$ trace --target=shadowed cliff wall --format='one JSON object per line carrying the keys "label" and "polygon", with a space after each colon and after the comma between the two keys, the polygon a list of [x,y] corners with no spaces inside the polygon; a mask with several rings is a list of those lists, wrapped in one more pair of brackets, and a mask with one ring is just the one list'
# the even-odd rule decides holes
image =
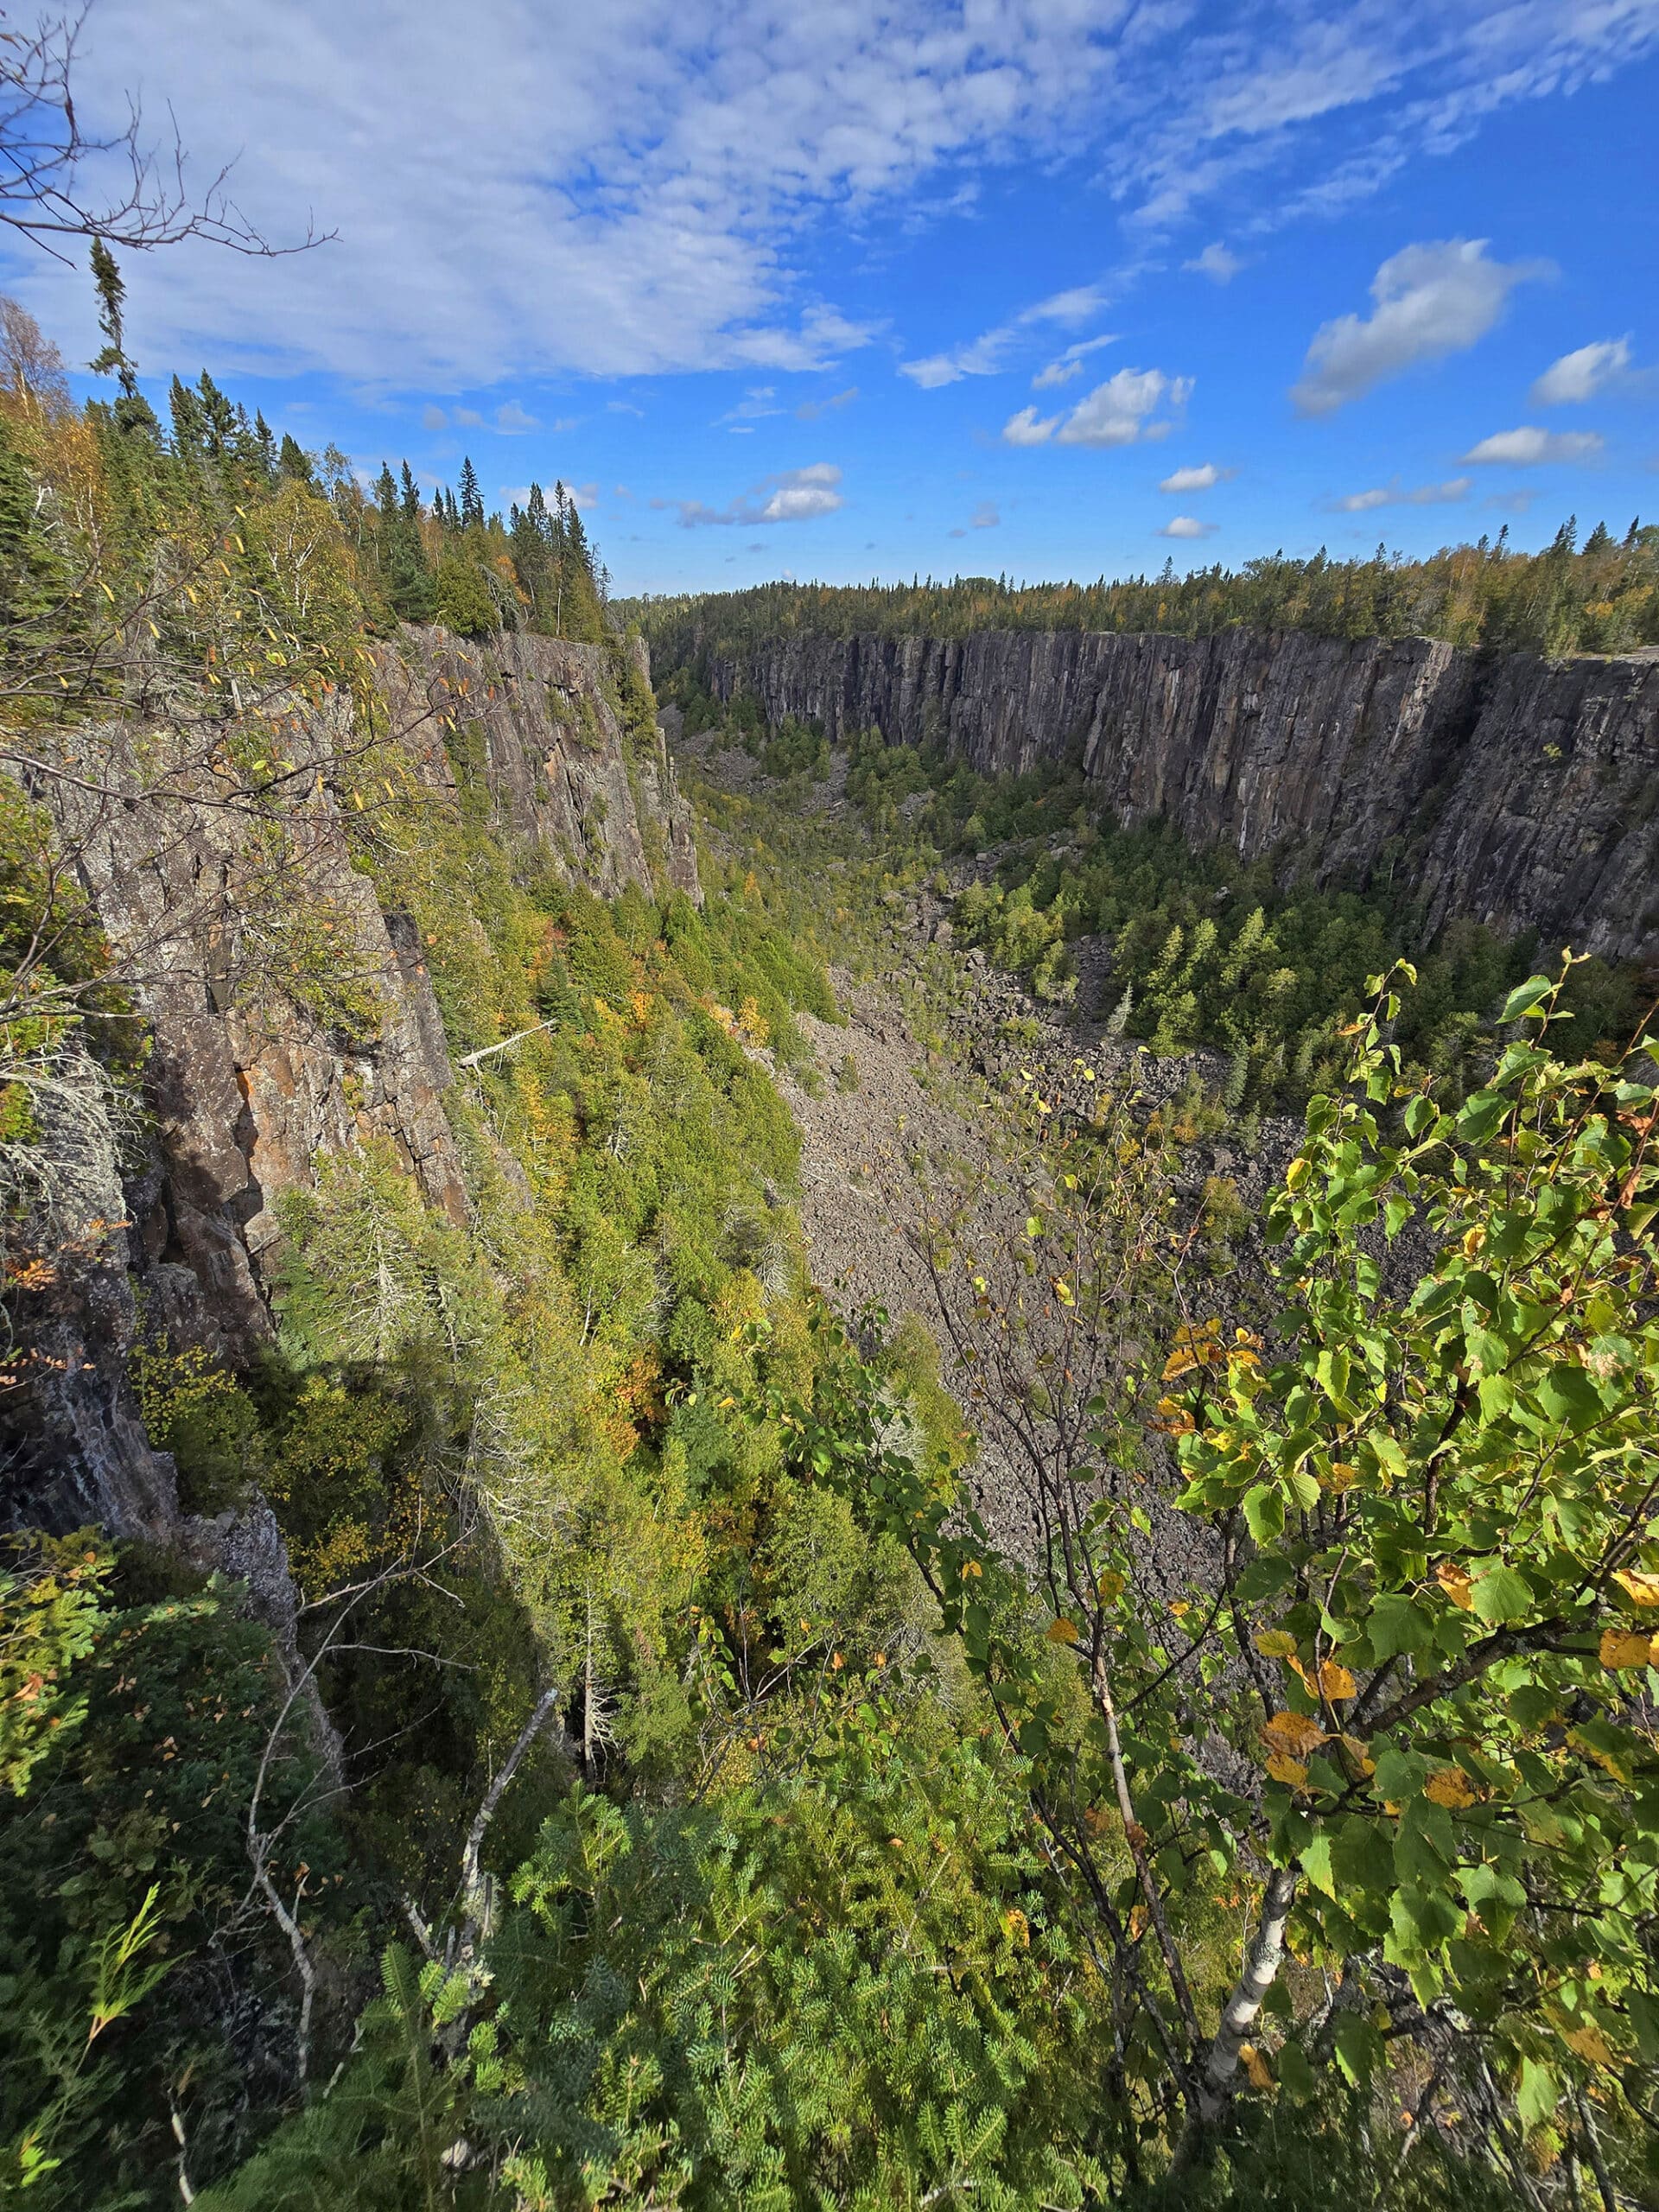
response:
{"label": "shadowed cliff wall", "polygon": [[855,729],[879,728],[889,742],[939,743],[986,772],[1014,772],[1076,752],[1110,811],[1125,823],[1165,815],[1195,843],[1230,845],[1246,857],[1281,852],[1286,875],[1366,880],[1401,874],[1427,897],[1433,925],[1461,915],[1616,958],[1659,959],[1659,652],[1551,663],[1532,655],[1486,656],[1432,639],[1356,640],[1234,631],[1200,639],[1160,634],[980,632],[958,639],[798,638],[735,661],[713,658],[709,680],[718,696],[753,691],[774,725],[785,713],[820,720],[835,742]]}

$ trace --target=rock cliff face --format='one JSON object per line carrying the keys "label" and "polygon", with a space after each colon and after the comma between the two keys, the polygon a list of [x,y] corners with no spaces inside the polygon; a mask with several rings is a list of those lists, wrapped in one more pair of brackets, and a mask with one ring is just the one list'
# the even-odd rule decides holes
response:
{"label": "rock cliff face", "polygon": [[786,713],[821,719],[832,741],[874,727],[891,742],[941,742],[984,772],[1014,772],[1076,752],[1112,812],[1125,822],[1165,815],[1193,842],[1282,855],[1286,875],[1364,880],[1402,873],[1427,896],[1433,925],[1463,915],[1617,958],[1659,959],[1659,653],[1553,663],[1529,655],[1486,656],[1429,639],[1357,641],[1235,632],[1197,640],[1168,634],[983,632],[955,640],[801,638],[709,670],[719,696],[753,691],[773,724]]}
{"label": "rock cliff face", "polygon": [[[318,1160],[372,1136],[388,1141],[431,1203],[462,1222],[467,1201],[444,1095],[454,1079],[442,1020],[411,918],[383,910],[372,880],[354,866],[343,816],[323,810],[284,850],[274,880],[256,823],[189,801],[101,804],[70,795],[53,803],[111,942],[128,961],[151,1035],[143,1134],[79,1123],[76,1207],[90,1225],[82,1236],[60,1230],[54,1284],[32,1322],[32,1378],[13,1397],[0,1479],[0,1526],[101,1524],[116,1536],[143,1536],[248,1580],[263,1611],[280,1628],[288,1577],[276,1526],[264,1506],[208,1523],[182,1517],[171,1459],[151,1449],[124,1377],[125,1357],[143,1326],[242,1359],[270,1334],[267,1276],[279,1238],[276,1200],[315,1179]],[[658,734],[625,730],[602,649],[518,636],[473,646],[430,630],[409,632],[383,651],[377,675],[389,725],[412,773],[439,800],[453,790],[456,752],[481,766],[494,829],[512,852],[607,893],[658,877],[700,899],[691,824]],[[240,936],[284,902],[328,916],[330,957],[373,1014],[343,1027],[290,993],[261,987]],[[288,740],[302,768],[324,768],[357,741],[348,709],[336,701],[302,712]]]}

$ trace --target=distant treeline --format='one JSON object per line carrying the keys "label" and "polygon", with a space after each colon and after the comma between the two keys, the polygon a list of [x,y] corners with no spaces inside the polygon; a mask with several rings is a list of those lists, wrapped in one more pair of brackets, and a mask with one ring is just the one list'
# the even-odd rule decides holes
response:
{"label": "distant treeline", "polygon": [[1016,585],[1008,576],[913,580],[910,586],[769,583],[741,592],[642,600],[631,607],[664,671],[714,653],[742,653],[799,634],[959,637],[981,630],[1163,632],[1200,637],[1237,627],[1352,638],[1432,635],[1459,645],[1560,654],[1620,652],[1659,642],[1659,526],[1634,520],[1621,539],[1599,522],[1580,545],[1576,518],[1568,518],[1546,550],[1530,555],[1510,549],[1506,531],[1414,561],[1379,548],[1368,558],[1262,556],[1233,571],[1218,565],[1178,577],[1170,563],[1155,577]]}

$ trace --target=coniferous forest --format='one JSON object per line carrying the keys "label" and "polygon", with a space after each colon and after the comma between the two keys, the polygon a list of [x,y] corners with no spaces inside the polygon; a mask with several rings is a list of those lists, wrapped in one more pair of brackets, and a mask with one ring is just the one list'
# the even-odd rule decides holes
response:
{"label": "coniferous forest", "polygon": [[[800,633],[1264,626],[1577,653],[1653,643],[1655,531],[1455,547],[1427,562],[1273,562],[1116,585],[766,590],[623,606],[564,485],[490,513],[470,460],[450,487],[302,448],[202,372],[152,406],[128,349],[125,258],[99,237],[90,257],[104,343],[87,401],[26,308],[0,301],[0,2199],[28,2207],[820,2212],[1206,2207],[1608,2212],[1659,2202],[1659,1051],[1652,971],[1427,912],[1421,885],[1318,885],[1104,813],[1075,762],[1001,777],[864,729],[844,742],[708,688],[706,656]],[[864,1282],[826,1279],[812,1241],[826,1189],[889,1260]],[[876,1091],[878,1038],[925,1112]],[[879,1122],[892,1136],[877,1177],[843,1158]]]}

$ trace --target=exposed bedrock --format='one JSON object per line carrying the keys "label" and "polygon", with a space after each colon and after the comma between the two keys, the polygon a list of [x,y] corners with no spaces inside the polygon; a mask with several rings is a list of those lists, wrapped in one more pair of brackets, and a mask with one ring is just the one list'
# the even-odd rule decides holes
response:
{"label": "exposed bedrock", "polygon": [[[276,1203],[285,1191],[314,1185],[322,1161],[370,1140],[386,1144],[431,1204],[461,1222],[467,1207],[461,1160],[445,1108],[454,1074],[419,933],[409,914],[384,911],[374,881],[356,865],[343,817],[311,824],[291,886],[263,874],[257,829],[212,805],[107,803],[71,793],[56,804],[66,844],[136,987],[151,1036],[139,1153],[114,1129],[84,1142],[78,1185],[86,1233],[58,1226],[57,1287],[29,1325],[41,1358],[8,1405],[0,1450],[0,1525],[102,1523],[113,1535],[148,1537],[276,1590],[286,1585],[280,1537],[265,1507],[213,1523],[181,1520],[172,1461],[150,1448],[125,1377],[125,1355],[142,1330],[245,1360],[270,1335],[267,1278],[281,1244]],[[524,867],[546,867],[603,893],[666,882],[700,899],[690,817],[658,731],[625,728],[603,648],[520,636],[468,645],[432,630],[410,632],[381,650],[378,676],[391,731],[435,799],[453,790],[457,758],[482,768],[494,833]],[[351,976],[373,1016],[343,1028],[292,994],[238,971],[238,934],[276,893],[327,915],[340,973]],[[350,712],[340,696],[307,712],[289,742],[320,770],[354,743]]]}
{"label": "exposed bedrock", "polygon": [[1427,898],[1433,925],[1462,915],[1612,957],[1659,958],[1659,652],[1552,662],[1530,654],[1485,655],[1428,639],[1353,640],[1234,631],[1201,639],[1160,634],[981,632],[958,639],[803,637],[709,665],[711,686],[722,697],[753,691],[773,725],[786,714],[821,720],[832,740],[876,727],[890,742],[940,742],[986,772],[1016,772],[1075,751],[1112,812],[1127,823],[1164,815],[1194,842],[1281,856],[1285,874],[1357,880],[1402,875]]}

